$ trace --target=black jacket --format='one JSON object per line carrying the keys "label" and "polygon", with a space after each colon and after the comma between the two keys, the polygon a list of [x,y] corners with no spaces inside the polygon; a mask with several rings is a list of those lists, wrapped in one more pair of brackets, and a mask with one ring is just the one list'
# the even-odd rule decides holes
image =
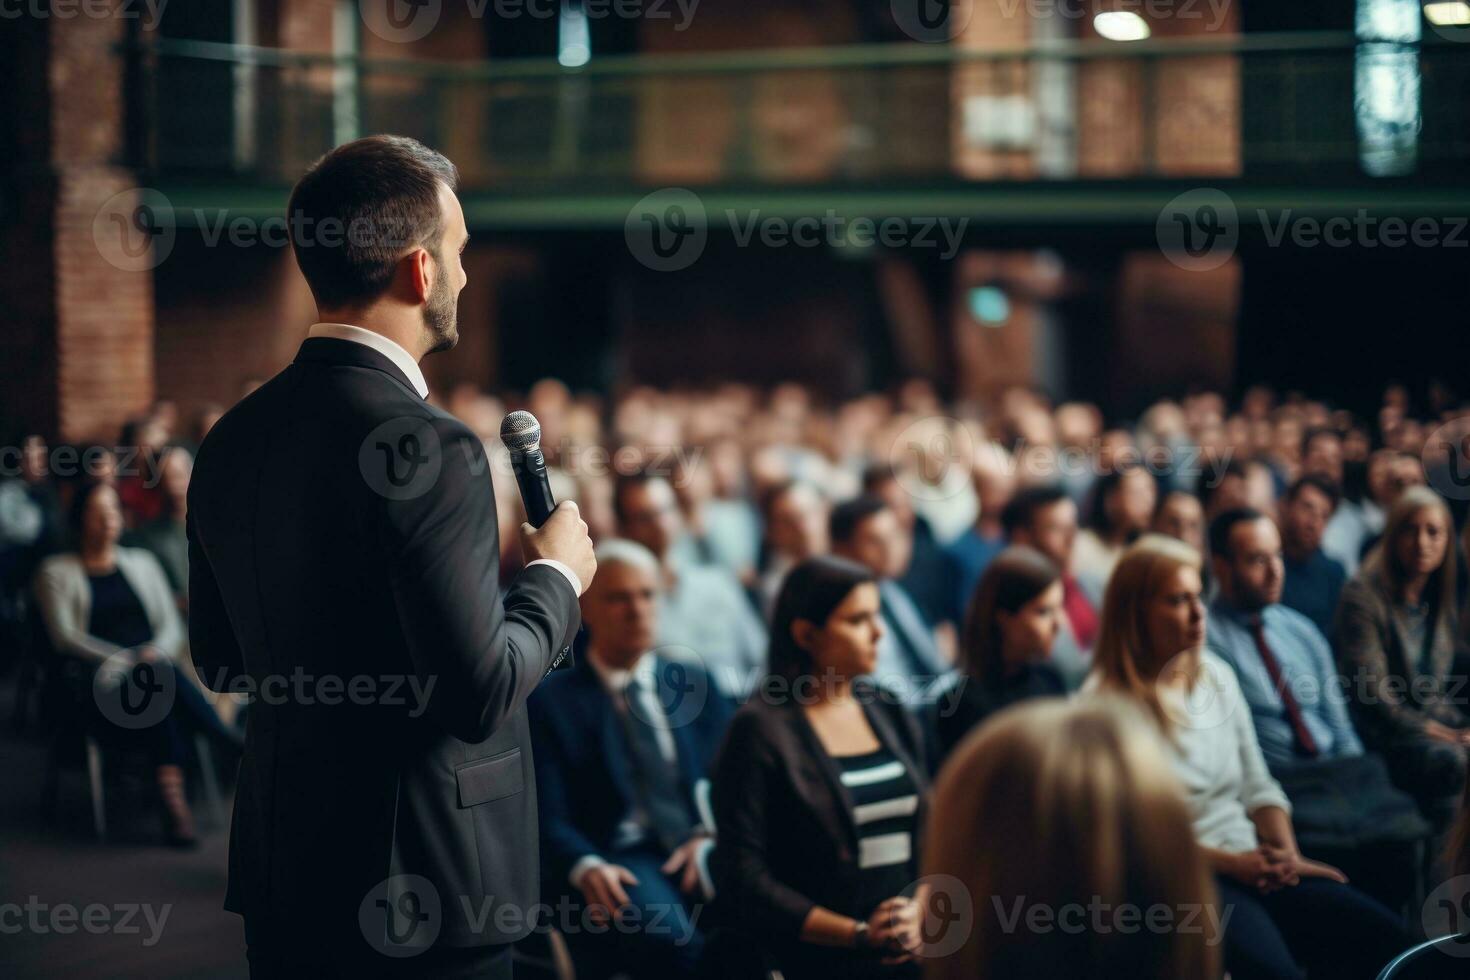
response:
{"label": "black jacket", "polygon": [[[714,768],[711,799],[719,838],[709,862],[723,916],[740,932],[761,943],[782,959],[781,951],[813,954],[796,944],[803,924],[814,904],[864,920],[872,910],[853,907],[859,891],[858,838],[851,795],[841,783],[841,768],[827,753],[796,700],[766,698],[759,690],[734,716]],[[916,722],[901,704],[875,695],[863,698],[864,710],[877,739],[903,763],[919,792],[919,807],[915,817],[914,855],[921,854],[928,781],[923,744]]]}
{"label": "black jacket", "polygon": [[428,926],[442,945],[475,946],[515,941],[531,929],[528,912],[538,900],[536,800],[525,701],[580,624],[577,597],[567,579],[550,565],[529,567],[500,598],[497,520],[487,458],[480,442],[465,425],[421,399],[390,360],[369,348],[340,339],[306,339],[294,363],[219,419],[200,448],[189,491],[191,646],[201,678],[214,690],[261,691],[250,708],[232,829],[227,908],[245,915],[248,936],[265,947],[305,940],[349,955],[379,941],[371,892],[388,878],[422,892],[426,879],[441,912]]}

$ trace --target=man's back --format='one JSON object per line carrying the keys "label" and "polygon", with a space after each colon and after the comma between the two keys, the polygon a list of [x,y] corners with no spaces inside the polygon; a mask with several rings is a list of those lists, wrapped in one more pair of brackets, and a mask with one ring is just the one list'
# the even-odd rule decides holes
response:
{"label": "man's back", "polygon": [[[534,775],[523,702],[578,624],[575,589],[550,565],[528,568],[500,604],[494,503],[484,449],[464,425],[423,401],[386,357],[346,340],[310,339],[291,366],[224,415],[202,445],[190,487],[191,639],[200,674],[209,687],[253,693],[233,824],[228,908],[245,914],[248,932],[273,938],[372,931],[358,907],[371,908],[370,893],[393,875],[420,875],[436,893],[443,915],[432,927],[451,946],[511,941],[530,928],[523,911],[537,901]],[[493,914],[503,903],[523,910],[513,921]]]}

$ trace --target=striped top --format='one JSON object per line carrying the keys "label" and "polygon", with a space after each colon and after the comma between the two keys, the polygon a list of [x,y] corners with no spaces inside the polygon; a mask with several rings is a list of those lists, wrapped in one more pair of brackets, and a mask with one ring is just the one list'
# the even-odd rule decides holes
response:
{"label": "striped top", "polygon": [[913,845],[918,798],[915,785],[900,760],[885,746],[875,751],[860,755],[834,757],[841,770],[840,780],[852,799],[859,846],[858,863],[863,875],[864,907],[870,907],[896,894],[912,882],[916,858]]}

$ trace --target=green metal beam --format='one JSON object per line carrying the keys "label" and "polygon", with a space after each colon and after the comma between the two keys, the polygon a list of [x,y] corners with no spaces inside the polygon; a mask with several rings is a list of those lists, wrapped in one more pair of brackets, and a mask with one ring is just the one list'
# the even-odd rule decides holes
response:
{"label": "green metal beam", "polygon": [[[1152,226],[1165,206],[1178,195],[1194,188],[1215,187],[1231,195],[1243,227],[1278,218],[1289,209],[1293,217],[1355,216],[1361,209],[1371,217],[1470,217],[1470,186],[1423,187],[1390,184],[1304,187],[1285,184],[1200,181],[1115,185],[990,184],[917,189],[777,188],[696,188],[711,228],[727,227],[730,213],[743,222],[753,214],[776,218],[821,217],[831,212],[842,217],[900,218],[965,217],[974,226]],[[460,197],[471,231],[522,230],[602,230],[622,228],[630,213],[651,187],[597,193],[495,194],[470,191]],[[218,227],[222,209],[227,220],[242,217],[258,221],[284,216],[288,188],[196,184],[156,186],[171,202],[176,226]]]}

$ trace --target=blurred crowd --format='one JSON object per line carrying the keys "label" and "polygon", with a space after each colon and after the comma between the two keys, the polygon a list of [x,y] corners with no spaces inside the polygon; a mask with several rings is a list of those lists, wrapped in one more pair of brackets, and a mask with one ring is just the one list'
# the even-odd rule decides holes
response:
{"label": "blurred crowd", "polygon": [[[547,381],[510,400],[464,384],[432,396],[486,443],[499,507],[503,581],[518,570],[517,528],[524,518],[498,432],[508,406],[537,415],[556,499],[575,499],[598,547],[599,574],[582,600],[586,642],[573,669],[551,675],[530,702],[542,823],[543,887],[603,920],[642,914],[643,929],[561,929],[580,976],[668,976],[780,969],[787,976],[912,976],[926,956],[942,976],[1371,976],[1425,931],[1419,908],[1440,882],[1470,883],[1464,798],[1470,734],[1465,436],[1470,412],[1441,385],[1416,404],[1405,387],[1389,387],[1374,419],[1258,386],[1233,403],[1211,391],[1158,402],[1130,421],[1018,386],[985,405],[947,403],[924,381],[832,405],[799,385],[670,391],[636,388],[606,400]],[[197,735],[232,760],[248,708],[204,693],[188,674],[187,492],[192,454],[220,412],[212,406],[188,422],[162,401],[106,446],[54,446],[22,426],[7,438],[0,480],[0,615],[8,663],[37,687],[86,692],[100,667],[120,656],[177,671],[182,697],[142,742],[155,769],[166,839],[186,845],[196,838],[186,784]],[[1231,909],[1213,943],[1189,931],[1006,928],[1001,906],[1026,895],[1053,908],[1090,901]],[[934,880],[962,882],[974,925],[942,958],[923,924],[957,896],[935,894]]]}

